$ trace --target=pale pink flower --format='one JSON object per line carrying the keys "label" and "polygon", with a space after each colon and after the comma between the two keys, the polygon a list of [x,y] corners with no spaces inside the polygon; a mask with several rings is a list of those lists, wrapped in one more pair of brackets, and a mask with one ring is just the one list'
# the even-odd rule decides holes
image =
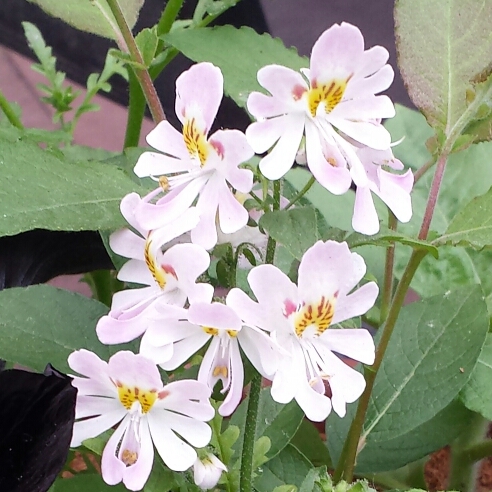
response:
{"label": "pale pink flower", "polygon": [[366,312],[374,305],[378,292],[377,286],[373,281],[350,293],[364,276],[366,269],[364,261],[357,253],[351,253],[346,243],[324,242],[319,241],[304,254],[299,267],[298,287],[274,265],[263,265],[253,268],[248,277],[249,284],[258,302],[254,302],[240,289],[232,289],[228,296],[228,303],[238,314],[246,325],[269,331],[284,352],[279,359],[278,369],[273,378],[271,393],[274,400],[280,403],[289,403],[294,397],[309,419],[316,421],[323,421],[333,408],[338,415],[344,417],[346,410],[346,404],[355,401],[362,393],[365,387],[364,376],[341,361],[333,352],[337,352],[358,361],[368,364],[374,363],[375,347],[371,335],[365,329],[332,329],[331,326]]}
{"label": "pale pink flower", "polygon": [[183,364],[204,345],[210,342],[201,363],[198,375],[198,381],[205,383],[212,389],[220,379],[222,385],[222,393],[228,393],[218,412],[224,416],[230,415],[239,403],[243,392],[244,372],[239,346],[261,375],[271,376],[276,369],[276,355],[270,338],[258,329],[242,325],[241,320],[228,305],[206,302],[193,303],[188,310],[176,308],[173,318],[168,310],[149,327],[142,339],[140,352],[155,361],[166,371],[175,369]]}
{"label": "pale pink flower", "polygon": [[254,92],[249,96],[247,104],[249,112],[258,120],[245,131],[249,142],[257,154],[273,149],[260,163],[260,170],[269,179],[279,179],[292,167],[304,135],[307,164],[319,183],[335,195],[345,193],[351,185],[350,167],[355,164],[345,150],[344,145],[346,136],[373,149],[382,150],[389,148],[391,141],[389,133],[380,123],[381,118],[393,117],[395,113],[393,104],[387,96],[375,95],[389,87],[394,76],[391,66],[386,63],[389,55],[387,50],[379,45],[364,51],[364,39],[359,29],[347,23],[334,25],[323,33],[313,46],[309,69],[302,70],[302,74],[283,66],[270,65],[258,70],[258,81],[271,95]]}
{"label": "pale pink flower", "polygon": [[74,376],[73,384],[78,390],[76,409],[76,417],[71,446],[80,446],[82,442],[118,425],[105,447],[102,456],[101,467],[103,480],[111,486],[122,481],[129,490],[139,490],[143,488],[152,469],[155,446],[164,463],[172,470],[184,471],[194,464],[197,454],[193,446],[202,448],[211,440],[211,429],[205,422],[213,418],[214,410],[209,401],[211,391],[206,385],[190,380],[177,381],[164,386],[155,364],[141,355],[136,355],[127,351],[118,352],[110,358],[108,364],[95,354],[86,350],[79,350],[71,354],[68,360],[70,367],[84,377]]}
{"label": "pale pink flower", "polygon": [[205,456],[196,460],[193,466],[194,480],[195,484],[203,490],[213,489],[217,484],[223,472],[227,472],[227,468],[216,456],[211,453],[206,453]]}
{"label": "pale pink flower", "polygon": [[113,251],[130,259],[119,271],[118,278],[123,281],[146,285],[147,287],[124,290],[114,294],[110,312],[99,320],[96,329],[99,339],[106,344],[124,343],[136,338],[146,331],[149,317],[156,305],[172,305],[183,307],[187,300],[199,300],[204,295],[211,295],[213,287],[207,284],[196,283],[197,277],[207,270],[210,262],[209,254],[201,246],[190,244],[177,244],[162,252],[161,248],[170,241],[193,228],[199,222],[195,209],[189,209],[179,218],[156,230],[149,231],[139,228],[132,215],[135,205],[140,200],[137,194],[133,193],[123,199],[121,205],[122,213],[132,226],[139,231],[139,235],[128,229],[121,229],[110,236],[110,245]]}
{"label": "pale pink flower", "polygon": [[144,198],[137,211],[137,218],[143,226],[152,229],[159,227],[170,218],[177,218],[198,199],[196,204],[201,220],[191,233],[192,242],[209,249],[217,243],[215,223],[217,213],[220,229],[226,234],[235,232],[247,224],[248,216],[246,209],[235,199],[230,187],[247,194],[253,186],[253,172],[237,167],[242,163],[250,159],[254,154],[243,133],[237,130],[219,130],[208,136],[223,95],[223,78],[220,69],[209,63],[200,63],[183,72],[176,81],[176,114],[183,125],[182,132],[177,131],[166,121],[161,122],[147,137],[147,142],[163,153],[145,152],[139,159],[135,167],[135,173],[139,176],[161,176],[160,183],[168,193],[154,203],[150,203],[164,190],[158,189]]}

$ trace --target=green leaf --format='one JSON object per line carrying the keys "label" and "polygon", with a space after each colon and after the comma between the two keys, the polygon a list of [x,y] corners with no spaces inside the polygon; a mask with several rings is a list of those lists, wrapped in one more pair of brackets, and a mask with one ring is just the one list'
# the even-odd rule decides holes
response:
{"label": "green leaf", "polygon": [[143,59],[145,66],[148,67],[150,66],[154,58],[157,49],[158,43],[158,38],[156,33],[156,29],[145,28],[136,36],[135,40]]}
{"label": "green leaf", "polygon": [[491,384],[492,376],[492,334],[488,334],[477,364],[474,369],[469,380],[461,392],[460,397],[465,406],[469,409],[480,414],[491,421],[492,417],[492,388]]}
{"label": "green leaf", "polygon": [[[271,396],[269,387],[261,390],[255,441],[264,436],[268,437],[271,442],[271,448],[267,454],[270,459],[276,456],[289,442],[296,433],[303,419],[304,415],[302,411],[295,401],[293,401],[286,405],[275,402]],[[239,456],[243,443],[246,414],[248,402],[248,398],[246,398],[235,411],[230,421],[230,425],[235,425],[241,429],[241,433],[234,445],[236,452],[235,456]]]}
{"label": "green leaf", "polygon": [[49,492],[86,492],[90,490],[92,492],[126,492],[127,490],[123,484],[119,484],[115,486],[110,486],[105,483],[100,475],[96,474],[78,474],[73,477],[68,479],[58,478],[53,485]]}
{"label": "green leaf", "polygon": [[273,38],[267,34],[259,34],[249,27],[244,27],[237,29],[232,26],[221,26],[212,28],[201,28],[176,31],[165,35],[164,40],[195,62],[209,61],[213,63],[221,69],[224,76],[224,91],[241,107],[246,107],[247,96],[254,91],[264,91],[257,81],[257,71],[265,65],[278,64],[286,66],[296,70],[309,65],[308,60],[299,56],[293,48],[287,49],[278,38]]}
{"label": "green leaf", "polygon": [[[58,0],[27,0],[41,7],[44,11],[53,16],[61,19],[68,24],[80,30],[88,32],[119,41],[122,39],[121,35],[115,19],[111,12],[110,8],[105,0],[65,0],[61,2]],[[130,28],[134,26],[137,20],[140,9],[145,0],[119,0],[120,7]]]}
{"label": "green leaf", "polygon": [[435,240],[434,243],[440,245],[445,244],[449,245],[470,246],[477,249],[492,245],[492,187],[487,193],[475,198],[469,203],[454,217],[445,234]]}
{"label": "green leaf", "polygon": [[[467,122],[471,121],[477,112],[484,95],[476,93],[474,100],[467,104],[467,95],[475,89],[476,81],[490,74],[490,54],[492,50],[492,33],[490,29],[490,20],[492,16],[492,1],[458,0],[397,0],[395,8],[395,16],[397,47],[399,55],[399,68],[413,102],[423,112],[431,126],[442,129],[447,137],[457,128],[459,134]],[[436,28],[436,19],[439,19],[439,28]],[[466,112],[465,121],[461,118]]]}
{"label": "green leaf", "polygon": [[259,471],[257,478],[255,479],[254,486],[257,492],[270,492],[276,487],[284,485],[293,485],[300,487],[302,483],[312,466],[308,459],[304,456],[292,445],[287,445],[277,456],[265,464]]}
{"label": "green leaf", "polygon": [[259,225],[268,232],[268,234],[285,247],[296,259],[300,260],[307,249],[313,245],[319,238],[316,212],[314,208],[310,207],[304,207],[287,210],[280,210],[266,213],[260,218]]}
{"label": "green leaf", "polygon": [[73,293],[46,285],[37,285],[24,288],[13,288],[0,291],[0,303],[3,307],[0,323],[0,358],[42,372],[48,362],[62,372],[71,372],[67,363],[67,357],[74,351],[83,348],[94,352],[105,361],[122,346],[106,346],[99,342],[94,329],[99,318],[107,313],[108,308],[98,301]]}
{"label": "green leaf", "polygon": [[53,153],[38,147],[35,143],[17,140],[13,141],[0,133],[0,170],[3,185],[0,191],[0,207],[2,218],[0,222],[0,235],[11,235],[37,228],[72,231],[83,230],[116,229],[123,226],[125,222],[119,211],[119,204],[124,195],[139,188],[122,171],[111,165],[94,162],[82,162],[72,163],[64,160]]}
{"label": "green leaf", "polygon": [[331,460],[326,443],[321,438],[320,432],[313,423],[307,420],[303,420],[298,430],[290,442],[316,466],[326,465],[332,468]]}
{"label": "green leaf", "polygon": [[[456,416],[466,417],[464,409],[448,407],[469,379],[476,364],[488,329],[488,316],[480,287],[475,286],[467,289],[422,300],[403,307],[383,361],[377,376],[361,438],[364,447],[357,460],[359,471],[372,472],[403,466],[407,462],[414,461],[442,444],[442,440],[455,436]],[[328,444],[332,458],[338,458],[351,419],[330,416],[327,427]],[[349,412],[355,412],[355,405],[350,405]],[[384,460],[375,458],[378,453]]]}

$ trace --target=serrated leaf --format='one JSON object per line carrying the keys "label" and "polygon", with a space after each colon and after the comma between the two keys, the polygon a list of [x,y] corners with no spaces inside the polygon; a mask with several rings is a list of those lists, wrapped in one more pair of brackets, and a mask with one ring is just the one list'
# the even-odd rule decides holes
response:
{"label": "serrated leaf", "polygon": [[307,206],[306,207],[296,208],[288,210],[280,210],[266,213],[260,218],[259,225],[268,232],[269,235],[284,246],[296,259],[300,260],[307,249],[320,239],[318,229],[316,212],[314,208]]}
{"label": "serrated leaf", "polygon": [[[471,0],[398,0],[395,6],[395,16],[397,47],[399,55],[399,68],[413,102],[423,113],[431,126],[442,129],[448,137],[456,126],[460,126],[459,131],[474,117],[480,105],[479,97],[467,105],[467,93],[472,90],[489,66],[492,49],[492,33],[490,29],[490,21],[492,17],[492,0],[485,0],[478,2]],[[459,121],[463,114],[468,111],[468,121]],[[438,30],[435,23],[435,19],[440,19]],[[475,111],[471,110],[472,106],[476,106]]]}
{"label": "serrated leaf", "polygon": [[[468,289],[429,298],[403,307],[376,379],[361,438],[364,447],[358,457],[358,470],[366,472],[382,471],[389,468],[402,466],[407,462],[420,458],[436,445],[441,446],[444,435],[454,430],[456,414],[464,418],[465,411],[447,408],[467,382],[476,364],[488,330],[488,314],[479,285]],[[328,441],[331,457],[338,459],[350,420],[329,416],[327,434],[332,437]],[[380,461],[374,458],[378,452],[384,457]],[[355,412],[355,405],[350,405],[349,412]],[[443,432],[436,432],[435,426]],[[457,436],[451,432],[451,438]]]}
{"label": "serrated leaf", "polygon": [[20,364],[42,372],[48,362],[61,371],[70,374],[67,359],[68,355],[74,351],[85,348],[94,352],[105,360],[123,346],[105,346],[96,338],[95,327],[98,319],[108,311],[107,307],[98,301],[73,293],[46,285],[38,285],[25,288],[13,288],[0,291],[0,305],[2,305],[2,317],[0,321],[0,359]]}
{"label": "serrated leaf", "polygon": [[113,166],[101,163],[80,161],[76,163],[66,161],[51,152],[42,149],[30,141],[12,140],[0,134],[0,169],[3,185],[0,191],[0,235],[11,235],[36,228],[73,231],[83,230],[116,229],[123,226],[125,222],[119,211],[119,204],[124,195],[139,188],[122,171]]}
{"label": "serrated leaf", "polygon": [[445,234],[433,241],[434,244],[440,245],[444,244],[451,245],[470,246],[477,249],[492,245],[492,187],[487,193],[475,198],[465,206],[463,210],[454,217]]}
{"label": "serrated leaf", "polygon": [[146,67],[149,67],[153,60],[155,55],[158,44],[158,38],[155,29],[146,28],[139,32],[135,39],[137,45],[139,49]]}
{"label": "serrated leaf", "polygon": [[[121,36],[120,31],[109,7],[105,0],[27,0],[30,2],[36,4],[49,14],[62,20],[77,29],[115,40],[120,40]],[[132,28],[136,23],[140,9],[145,0],[120,0],[118,2],[128,24]]]}
{"label": "serrated leaf", "polygon": [[195,62],[209,61],[213,63],[221,69],[224,76],[224,91],[241,107],[245,107],[248,95],[253,91],[264,91],[257,81],[257,71],[264,66],[270,64],[280,64],[296,70],[308,66],[308,59],[299,56],[294,48],[287,49],[278,38],[273,38],[267,34],[259,34],[249,27],[243,27],[239,29],[229,25],[210,28],[187,29],[173,32],[165,35],[164,40]]}
{"label": "serrated leaf", "polygon": [[492,377],[492,334],[488,334],[484,345],[476,366],[473,371],[469,380],[460,393],[460,399],[468,409],[479,413],[487,419],[492,419],[492,387],[491,383]]}

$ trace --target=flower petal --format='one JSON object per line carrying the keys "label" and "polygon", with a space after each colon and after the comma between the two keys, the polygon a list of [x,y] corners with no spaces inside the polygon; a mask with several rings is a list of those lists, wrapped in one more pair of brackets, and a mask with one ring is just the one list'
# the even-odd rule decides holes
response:
{"label": "flower petal", "polygon": [[340,296],[339,300],[337,303],[332,323],[338,323],[343,321],[366,313],[375,303],[379,290],[377,284],[374,282],[369,282],[358,289],[353,293],[345,297]]}
{"label": "flower petal", "polygon": [[371,195],[371,189],[367,186],[357,186],[352,223],[352,228],[356,231],[366,235],[373,235],[377,233],[380,227],[378,215]]}
{"label": "flower petal", "polygon": [[[172,156],[185,160],[189,159],[189,154],[183,139],[182,133],[175,129],[168,121],[164,120],[157,124],[157,126],[147,135],[146,140],[150,146]],[[148,175],[164,174],[152,170]],[[146,155],[147,153],[141,154]],[[137,161],[137,166],[139,165]],[[139,174],[135,171],[137,175]]]}
{"label": "flower petal", "polygon": [[364,329],[329,329],[324,332],[319,339],[322,343],[332,351],[337,352],[357,361],[370,365],[374,363],[375,351],[375,347],[373,339],[370,333]]}

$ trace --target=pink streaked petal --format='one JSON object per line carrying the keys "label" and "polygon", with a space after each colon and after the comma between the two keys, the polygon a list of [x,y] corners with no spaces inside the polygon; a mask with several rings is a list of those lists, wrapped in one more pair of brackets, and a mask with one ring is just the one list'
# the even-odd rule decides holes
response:
{"label": "pink streaked petal", "polygon": [[117,292],[113,295],[111,307],[111,311],[108,313],[111,317],[119,319],[127,319],[140,313],[151,302],[152,302],[158,292],[154,287],[145,287],[144,288],[134,289],[129,289]]}
{"label": "pink streaked petal", "polygon": [[122,281],[136,283],[149,286],[156,286],[155,280],[148,268],[145,262],[138,260],[130,260],[124,264],[118,273],[117,278]]}
{"label": "pink streaked petal", "polygon": [[223,304],[219,303],[206,304],[202,303],[198,303],[190,306],[189,311],[189,321],[197,325],[217,328],[223,330],[234,330],[239,331],[241,328],[241,321],[233,309]]}
{"label": "pink streaked petal", "polygon": [[[183,139],[182,133],[175,129],[168,121],[164,120],[157,125],[146,137],[147,143],[152,147],[171,156],[177,157],[179,159],[189,159],[189,154]],[[154,171],[150,174],[160,174]]]}
{"label": "pink streaked petal", "polygon": [[171,470],[178,471],[185,471],[193,464],[197,457],[196,451],[189,445],[179,438],[169,427],[167,423],[167,412],[149,412],[148,419],[150,430],[154,444],[159,454],[164,462]]}
{"label": "pink streaked petal", "polygon": [[151,231],[149,239],[152,239],[153,247],[157,250],[161,247],[180,237],[187,232],[193,229],[198,223],[199,219],[199,215],[198,211],[194,206],[186,210],[177,218],[167,223],[161,227],[152,231]]}
{"label": "pink streaked petal", "polygon": [[191,244],[178,244],[173,246],[164,253],[161,263],[172,266],[178,278],[179,282],[185,285],[190,282],[195,282],[198,276],[202,274],[210,266],[210,257],[206,250],[199,246]]}
{"label": "pink streaked petal", "polygon": [[212,248],[217,242],[216,216],[219,200],[218,190],[223,180],[219,175],[214,174],[210,179],[206,186],[204,186],[197,203],[197,208],[200,214],[200,220],[196,227],[191,231],[191,239],[193,243],[201,246],[208,250]]}
{"label": "pink streaked petal", "polygon": [[284,99],[275,98],[258,92],[253,92],[248,96],[247,105],[248,110],[256,119],[270,118],[286,114],[292,110],[292,104]]}
{"label": "pink streaked petal", "polygon": [[141,418],[139,427],[140,445],[140,451],[136,463],[125,468],[123,475],[123,482],[127,489],[134,491],[138,491],[142,489],[147,481],[152,470],[154,458],[154,449],[147,420],[148,419]]}
{"label": "pink streaked petal", "polygon": [[330,115],[330,121],[333,125],[335,127],[351,138],[364,145],[366,145],[374,149],[381,150],[387,149],[391,143],[391,137],[388,131],[380,124],[363,121],[351,121],[341,118],[336,118]]}
{"label": "pink streaked petal", "polygon": [[249,143],[244,133],[238,130],[218,130],[209,138],[209,142],[213,145],[219,144],[218,147],[223,149],[223,160],[227,163],[227,167],[236,167],[240,164],[250,159],[255,154]]}
{"label": "pink streaked petal", "polygon": [[205,447],[210,441],[212,433],[210,426],[205,423],[195,419],[172,412],[164,411],[165,412],[159,411],[158,414],[165,414],[166,423],[173,431],[178,433],[185,440],[195,447],[200,448]]}
{"label": "pink streaked petal", "polygon": [[344,94],[344,99],[357,99],[364,96],[377,94],[387,89],[393,81],[394,77],[394,73],[393,69],[390,65],[386,65],[376,73],[366,78],[357,78],[350,81]]}
{"label": "pink streaked petal", "polygon": [[380,189],[374,192],[381,198],[392,211],[400,222],[406,223],[412,218],[412,205],[410,193],[412,189],[414,181],[414,177],[412,171],[408,170],[405,174],[401,175],[392,174],[379,168],[380,184]]}
{"label": "pink streaked petal", "polygon": [[244,380],[244,371],[237,340],[232,339],[230,342],[230,356],[231,384],[226,398],[220,406],[218,411],[220,415],[226,417],[232,414],[239,404],[241,400]]}
{"label": "pink streaked petal", "polygon": [[153,152],[144,152],[139,158],[134,168],[134,172],[139,178],[164,175],[173,173],[186,172],[193,168],[193,163],[189,157],[190,156],[180,159]]}
{"label": "pink streaked petal", "polygon": [[220,69],[210,63],[198,63],[180,75],[176,81],[176,99],[175,108],[178,119],[183,123],[186,119],[195,116],[198,112],[205,124],[205,134],[207,134],[211,127],[218,111],[223,95],[223,77]]}
{"label": "pink streaked petal", "polygon": [[[268,65],[259,70],[257,76],[258,82],[275,98],[285,102],[286,108],[290,112],[296,108],[300,109],[303,105],[299,97],[303,91],[308,91],[308,86],[305,80],[300,73],[281,65]],[[248,109],[253,116],[258,117],[250,108],[248,104]]]}
{"label": "pink streaked petal", "polygon": [[360,66],[358,67],[357,76],[360,77],[368,77],[383,69],[389,58],[389,53],[387,49],[381,46],[377,45],[377,46],[372,47],[364,52],[362,58]]}
{"label": "pink streaked petal", "polygon": [[389,118],[395,116],[395,110],[392,101],[386,96],[381,96],[369,95],[361,98],[343,101],[334,108],[332,112],[328,116],[328,120],[338,127],[339,120],[343,119],[352,120],[356,122],[360,121],[377,120],[384,118]]}
{"label": "pink streaked petal", "polygon": [[303,380],[296,393],[295,398],[297,402],[309,420],[316,422],[324,421],[328,416],[332,408],[332,401],[324,394],[319,393],[310,386],[307,380]]}
{"label": "pink streaked petal", "polygon": [[324,156],[320,141],[320,136],[317,129],[311,122],[307,122],[306,127],[306,147],[307,161],[309,168],[319,183],[330,192],[337,195],[347,192],[350,187],[352,179],[348,170],[346,167],[345,160],[335,145],[330,146],[326,143],[327,148],[333,156],[337,162],[338,166],[333,166],[327,161],[326,157],[333,157],[331,156]]}
{"label": "pink streaked petal", "polygon": [[249,218],[249,214],[245,207],[236,199],[232,192],[224,182],[220,189],[216,191],[220,194],[219,201],[218,212],[219,224],[221,231],[225,234],[231,234],[238,231],[247,225]]}
{"label": "pink streaked petal", "polygon": [[146,389],[161,389],[163,386],[159,371],[156,365],[150,360],[139,354],[135,354],[129,351],[119,351],[109,359],[108,365],[110,376],[113,381],[119,381],[128,386],[134,386]]}
{"label": "pink streaked petal", "polygon": [[315,43],[312,50],[310,64],[310,79],[323,82],[337,78],[347,77],[355,72],[362,60],[364,49],[364,39],[359,29],[353,25],[343,22],[341,25],[335,24],[325,31],[318,39]]}
{"label": "pink streaked petal", "polygon": [[[164,399],[160,399],[154,404],[160,408],[174,411],[202,421],[207,421],[213,418],[215,412],[209,401],[211,394],[210,388],[206,385],[194,380],[182,380],[172,382],[165,386],[165,390],[167,395]],[[179,404],[184,401],[187,401],[194,406],[192,411],[180,409]]]}
{"label": "pink streaked petal", "polygon": [[214,290],[213,285],[201,283],[199,283],[194,285],[192,289],[188,293],[188,299],[190,303],[194,303],[203,302],[208,303],[212,301]]}
{"label": "pink streaked petal", "polygon": [[305,115],[290,114],[282,117],[284,126],[283,131],[273,150],[265,157],[261,160],[259,166],[262,173],[267,179],[274,180],[278,179],[285,175],[292,166],[295,160],[297,152],[301,143],[305,124]]}
{"label": "pink streaked petal", "polygon": [[259,373],[264,377],[271,378],[277,369],[278,363],[277,350],[274,349],[272,340],[263,332],[246,327],[243,327],[241,331],[238,334],[238,340],[242,349],[247,357]]}
{"label": "pink streaked petal", "polygon": [[378,215],[372,198],[370,188],[367,186],[357,186],[352,223],[352,228],[356,231],[366,235],[373,235],[377,233],[380,227]]}
{"label": "pink streaked petal", "polygon": [[271,393],[273,399],[279,403],[285,404],[289,402],[294,398],[305,378],[306,373],[304,356],[300,347],[298,344],[294,344],[292,352],[289,356],[283,355],[279,362],[278,370],[275,374],[272,382]]}
{"label": "pink streaked petal", "polygon": [[136,193],[128,193],[122,200],[120,204],[120,210],[123,216],[130,225],[136,230],[144,237],[148,234],[148,230],[142,228],[136,219],[135,215],[135,211],[141,201],[141,197]]}
{"label": "pink streaked petal", "polygon": [[103,451],[101,462],[101,469],[103,478],[106,483],[110,485],[116,485],[122,481],[126,466],[117,456],[117,448],[122,438],[130,423],[130,415],[127,415],[109,439]]}
{"label": "pink streaked petal", "polygon": [[71,447],[77,447],[81,445],[84,440],[95,437],[109,429],[122,420],[127,413],[124,407],[122,406],[118,409],[104,414],[97,417],[84,420],[75,423],[74,426],[71,443]]}
{"label": "pink streaked petal", "polygon": [[116,411],[121,410],[122,406],[120,402],[117,398],[109,398],[105,396],[99,396],[77,395],[76,411],[75,420],[88,417],[93,417]]}
{"label": "pink streaked petal", "polygon": [[166,371],[175,369],[180,366],[185,362],[202,347],[206,344],[210,337],[211,336],[202,331],[199,331],[194,335],[175,343],[173,347],[174,352],[172,358],[168,361],[159,365]]}
{"label": "pink streaked petal", "polygon": [[343,321],[366,313],[374,304],[379,291],[377,284],[370,282],[361,287],[353,293],[345,297],[341,297],[336,306],[335,312],[332,323],[339,323]]}
{"label": "pink streaked petal", "polygon": [[109,243],[112,250],[119,255],[128,258],[137,259],[143,261],[144,259],[144,252],[145,240],[141,237],[138,236],[130,230],[125,228],[117,231],[110,235]]}
{"label": "pink streaked petal", "polygon": [[357,361],[370,365],[374,363],[375,353],[375,347],[373,339],[370,333],[364,329],[328,329],[318,339],[331,351],[337,352]]}
{"label": "pink streaked petal", "polygon": [[160,364],[164,363],[168,361],[172,358],[173,352],[173,344],[163,345],[156,345],[152,344],[152,341],[146,332],[142,338],[140,344],[139,353],[145,357],[151,360],[156,364]]}
{"label": "pink streaked petal", "polygon": [[116,390],[113,384],[107,376],[104,381],[102,377],[100,381],[93,379],[82,378],[75,376],[71,375],[73,378],[72,384],[78,391],[78,396],[86,395],[93,396],[91,395],[102,396],[109,398],[116,398]]}
{"label": "pink streaked petal", "polygon": [[68,364],[71,369],[86,377],[106,383],[107,380],[109,384],[108,375],[108,366],[107,362],[101,360],[96,354],[85,349],[81,349],[71,353],[68,358]]}
{"label": "pink streaked petal", "polygon": [[145,310],[133,317],[125,320],[121,320],[106,316],[102,317],[97,323],[96,330],[97,335],[100,341],[105,344],[110,345],[129,342],[137,338],[144,333],[151,322],[146,317]]}
{"label": "pink streaked petal", "polygon": [[[289,115],[283,115],[273,118],[256,122],[250,124],[246,130],[246,136],[250,144],[256,153],[262,153],[268,151],[278,140],[285,131],[290,120]],[[300,117],[304,118],[302,114]]]}
{"label": "pink streaked petal", "polygon": [[195,335],[195,334],[200,332],[200,328],[195,325],[184,320],[159,318],[152,323],[146,333],[145,337],[148,343],[157,347],[174,343]]}
{"label": "pink streaked petal", "polygon": [[265,327],[265,322],[269,319],[266,315],[264,307],[255,302],[246,294],[238,288],[233,288],[228,294],[226,300],[227,305],[231,307],[241,318],[248,326],[257,327],[270,331],[276,328],[269,325]]}

